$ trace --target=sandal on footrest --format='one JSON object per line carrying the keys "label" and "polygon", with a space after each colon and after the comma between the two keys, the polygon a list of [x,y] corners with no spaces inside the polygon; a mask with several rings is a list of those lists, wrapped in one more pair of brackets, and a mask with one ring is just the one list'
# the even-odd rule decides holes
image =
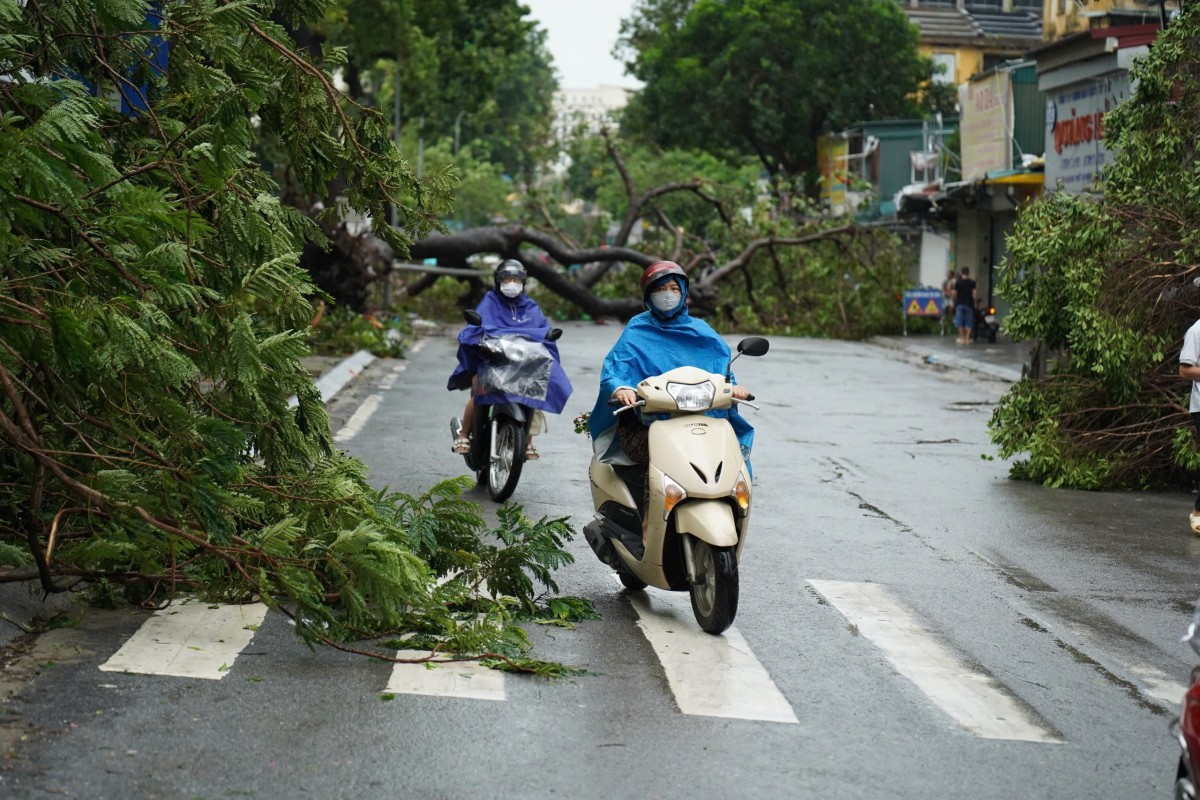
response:
{"label": "sandal on footrest", "polygon": [[452,443],[452,452],[461,455],[467,455],[470,451],[470,444],[468,439],[463,437],[459,437]]}
{"label": "sandal on footrest", "polygon": [[527,446],[525,453],[525,460],[528,461],[539,460],[540,455],[532,443],[530,442]]}

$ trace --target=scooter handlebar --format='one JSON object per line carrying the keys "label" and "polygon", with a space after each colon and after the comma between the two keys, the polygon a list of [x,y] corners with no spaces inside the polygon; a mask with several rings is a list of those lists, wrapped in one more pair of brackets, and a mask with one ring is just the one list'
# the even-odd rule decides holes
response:
{"label": "scooter handlebar", "polygon": [[615,399],[610,399],[608,402],[609,405],[616,408],[614,415],[620,414],[631,409],[646,405],[646,401],[642,399],[637,400],[634,404],[626,405]]}

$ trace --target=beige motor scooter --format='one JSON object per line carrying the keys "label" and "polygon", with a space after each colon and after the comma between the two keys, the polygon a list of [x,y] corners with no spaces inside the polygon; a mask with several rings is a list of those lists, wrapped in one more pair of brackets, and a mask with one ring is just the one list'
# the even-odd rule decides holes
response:
{"label": "beige motor scooter", "polygon": [[[669,591],[689,591],[695,617],[706,633],[719,634],[732,624],[738,607],[738,562],[745,540],[751,505],[751,479],[735,431],[727,419],[705,416],[706,411],[730,408],[736,401],[757,408],[750,402],[733,400],[729,369],[724,376],[692,367],[680,367],[642,381],[636,388],[638,402],[616,413],[670,414],[649,426],[649,467],[609,465],[593,459],[588,470],[596,518],[584,527],[584,535],[600,560],[614,568],[626,589],[639,590],[649,585]],[[738,355],[761,356],[769,350],[768,340],[753,336],[737,344]],[[639,498],[649,482],[644,540]]]}

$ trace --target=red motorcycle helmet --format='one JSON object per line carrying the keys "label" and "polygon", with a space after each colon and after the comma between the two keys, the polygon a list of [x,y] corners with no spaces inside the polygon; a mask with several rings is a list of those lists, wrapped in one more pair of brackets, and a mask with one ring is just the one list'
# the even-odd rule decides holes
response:
{"label": "red motorcycle helmet", "polygon": [[645,269],[640,280],[640,287],[644,303],[648,303],[650,291],[665,278],[674,276],[685,293],[688,286],[688,278],[683,269],[676,262],[663,260],[656,262]]}

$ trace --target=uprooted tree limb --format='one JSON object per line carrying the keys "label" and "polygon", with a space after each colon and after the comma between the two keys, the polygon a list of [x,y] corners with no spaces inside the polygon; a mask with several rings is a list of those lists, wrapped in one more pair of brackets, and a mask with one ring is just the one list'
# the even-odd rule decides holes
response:
{"label": "uprooted tree limb", "polygon": [[[521,223],[474,228],[451,234],[434,234],[411,243],[410,254],[414,261],[433,260],[440,266],[452,269],[470,268],[474,257],[487,254],[520,260],[543,287],[592,316],[630,317],[642,311],[640,299],[633,297],[614,299],[599,295],[593,289],[616,265],[628,264],[640,269],[664,257],[679,261],[691,279],[691,300],[697,313],[711,313],[719,307],[722,281],[745,271],[759,252],[810,246],[831,241],[848,253],[847,242],[859,236],[863,230],[853,223],[831,226],[825,221],[814,221],[797,235],[766,235],[744,241],[727,206],[698,178],[668,182],[639,191],[619,149],[607,131],[602,131],[607,152],[621,179],[627,205],[609,245],[581,247],[558,226],[544,204],[536,208],[544,227]],[[367,285],[394,270],[398,262],[390,248],[367,231],[353,236],[344,223],[337,231],[328,231],[334,250],[319,259],[325,267],[313,273],[316,284],[342,302],[359,309],[365,302]],[[686,237],[658,202],[677,193],[690,193],[708,204],[725,233],[723,246],[697,236]],[[629,247],[628,240],[639,221],[653,222],[664,234],[664,252],[647,252]],[[405,293],[412,298],[432,286],[442,276],[427,274],[406,284]],[[486,288],[487,273],[480,271],[478,279],[455,276],[472,284],[462,299],[468,303]],[[317,265],[306,257],[305,265],[312,271]]]}

